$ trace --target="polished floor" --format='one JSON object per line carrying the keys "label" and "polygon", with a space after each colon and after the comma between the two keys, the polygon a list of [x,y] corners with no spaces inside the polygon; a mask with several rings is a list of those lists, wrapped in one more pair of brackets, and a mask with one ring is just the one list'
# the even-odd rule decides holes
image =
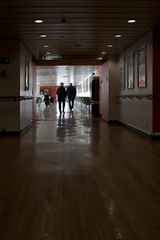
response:
{"label": "polished floor", "polygon": [[37,120],[29,130],[22,136],[0,137],[0,240],[160,240],[160,141],[152,141],[139,136],[119,125],[109,125],[104,121],[91,117],[86,109],[76,108],[72,113],[66,109],[66,114],[59,116],[55,104],[47,108],[37,106]]}

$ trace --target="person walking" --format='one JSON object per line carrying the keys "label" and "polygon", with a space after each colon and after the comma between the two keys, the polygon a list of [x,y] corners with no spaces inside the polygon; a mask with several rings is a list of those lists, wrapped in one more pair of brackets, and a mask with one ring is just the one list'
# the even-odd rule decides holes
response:
{"label": "person walking", "polygon": [[72,84],[71,82],[70,85],[67,89],[67,94],[69,105],[70,110],[72,110],[74,106],[74,102],[76,95],[76,89]]}
{"label": "person walking", "polygon": [[50,93],[46,92],[44,94],[44,101],[47,108],[50,104],[50,101],[49,94]]}
{"label": "person walking", "polygon": [[62,106],[63,112],[64,114],[65,105],[66,95],[66,91],[64,87],[64,83],[62,82],[61,82],[59,87],[58,87],[56,92],[58,99],[59,106],[59,110],[60,114],[62,113],[61,109],[61,105],[64,105]]}

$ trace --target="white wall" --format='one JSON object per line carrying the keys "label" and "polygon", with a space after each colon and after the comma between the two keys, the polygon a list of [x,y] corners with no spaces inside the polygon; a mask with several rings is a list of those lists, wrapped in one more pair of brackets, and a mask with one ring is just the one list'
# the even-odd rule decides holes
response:
{"label": "white wall", "polygon": [[[13,40],[8,40],[2,41],[1,39],[0,44],[0,57],[9,57],[10,59],[10,63],[8,64],[0,64],[0,73],[2,69],[6,72],[6,76],[4,79],[0,78],[0,96],[6,96],[4,97],[15,96],[19,96],[19,79],[20,73],[19,68],[20,70],[19,61],[19,51],[20,47],[19,45],[19,41]],[[8,99],[2,100],[1,98],[0,105],[0,131],[19,131],[20,120],[19,117],[19,102],[17,101],[12,101]]]}
{"label": "white wall", "polygon": [[118,79],[118,67],[117,69],[118,60],[117,56],[109,56],[108,59],[109,77],[109,92],[108,90],[109,98],[109,113],[108,120],[117,120],[118,115],[117,113],[118,109],[117,104],[117,100],[116,96],[118,93],[118,87],[119,87],[117,79]]}
{"label": "white wall", "polygon": [[117,67],[118,60],[117,56],[109,56],[108,59],[108,61],[103,64],[98,70],[96,73],[96,74],[100,76],[100,113],[103,119],[107,121],[110,121],[117,120],[117,100],[116,96],[118,93],[118,84],[117,77],[118,79],[117,72],[118,68]]}
{"label": "white wall", "polygon": [[108,121],[109,119],[109,70],[108,61],[106,62],[96,70],[96,75],[99,76],[100,76],[100,113],[103,120]]}
{"label": "white wall", "polygon": [[[6,76],[4,79],[0,78],[0,96],[11,97],[11,96],[15,97],[22,96],[32,96],[32,83],[33,79],[32,78],[33,74],[32,67],[32,57],[24,45],[17,40],[7,40],[3,41],[0,41],[1,48],[0,53],[0,57],[10,57],[10,64],[0,64],[0,73],[2,69],[6,72]],[[0,118],[0,131],[13,132],[18,132],[31,123],[32,119],[32,100],[22,101],[14,101],[14,99],[1,99],[0,104],[0,111],[1,115]],[[25,55],[30,59],[30,87],[29,91],[24,91],[25,68]]]}
{"label": "white wall", "polygon": [[19,45],[19,41],[11,40],[6,40],[2,41],[1,39],[0,44],[0,57],[9,57],[10,59],[10,64],[0,64],[0,73],[1,71],[1,70],[5,70],[6,74],[6,78],[4,79],[0,79],[0,96],[19,96],[19,50],[20,46]]}
{"label": "white wall", "polygon": [[[127,71],[125,71],[125,89],[121,91],[119,87],[119,95],[133,95],[152,94],[152,65],[153,67],[152,58],[152,32],[150,32],[130,47],[120,54],[119,59],[122,57],[126,57],[131,53],[129,52],[133,52],[135,56],[134,61],[135,86],[135,88],[133,89],[127,89]],[[149,134],[153,133],[152,132],[152,101],[145,98],[140,99],[134,98],[130,99],[128,98],[122,99],[124,98],[119,98],[118,120],[128,125],[143,131]],[[147,87],[145,88],[138,88],[137,83],[137,65],[138,67],[137,51],[144,45],[146,46],[147,52]]]}
{"label": "white wall", "polygon": [[1,131],[12,132],[16,132],[20,130],[20,126],[19,111],[19,102],[13,101],[0,101],[0,133]]}

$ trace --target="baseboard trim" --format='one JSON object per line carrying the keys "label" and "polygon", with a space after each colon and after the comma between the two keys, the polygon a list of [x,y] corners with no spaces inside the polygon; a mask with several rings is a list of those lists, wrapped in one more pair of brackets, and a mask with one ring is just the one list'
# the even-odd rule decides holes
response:
{"label": "baseboard trim", "polygon": [[119,124],[121,123],[117,120],[109,120],[108,123],[111,124]]}
{"label": "baseboard trim", "polygon": [[32,126],[32,123],[29,124],[22,129],[21,130],[13,131],[8,131],[4,129],[5,130],[0,131],[0,136],[20,136],[27,132]]}
{"label": "baseboard trim", "polygon": [[20,136],[21,134],[21,132],[19,131],[8,131],[2,130],[4,131],[0,131],[0,136]]}
{"label": "baseboard trim", "polygon": [[21,128],[20,135],[22,135],[28,131],[33,125],[33,122],[32,122],[27,125],[22,129]]}
{"label": "baseboard trim", "polygon": [[150,134],[134,127],[126,124],[117,120],[109,120],[108,123],[111,124],[117,124],[122,126],[128,129],[134,133],[140,135],[138,136],[142,136],[148,139],[153,140],[160,140],[160,135],[155,135],[152,133]]}

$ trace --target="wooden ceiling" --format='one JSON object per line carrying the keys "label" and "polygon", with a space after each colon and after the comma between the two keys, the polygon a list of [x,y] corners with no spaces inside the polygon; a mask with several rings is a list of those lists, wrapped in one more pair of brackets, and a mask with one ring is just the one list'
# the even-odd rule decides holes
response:
{"label": "wooden ceiling", "polygon": [[[154,27],[159,27],[160,23],[159,11],[160,9],[160,1],[148,0],[67,0],[2,0],[0,10],[0,28],[1,30],[0,39],[20,39],[25,44],[32,54],[37,63],[42,55],[43,56],[48,52],[55,58],[54,62],[58,57],[59,61],[68,60],[72,60],[72,65],[75,60],[91,60],[96,63],[99,58],[105,60],[108,54],[119,54],[121,51],[134,42]],[[127,21],[130,19],[136,19],[136,23],[130,25]],[[42,19],[44,23],[37,24],[33,21],[36,19]],[[121,34],[122,38],[114,38],[115,34]],[[39,34],[46,34],[47,38],[41,38]],[[109,48],[109,44],[113,44],[113,47]],[[49,47],[44,47],[44,45],[49,45]],[[106,54],[101,54],[102,52],[106,52]],[[40,65],[44,65],[42,61]]]}

